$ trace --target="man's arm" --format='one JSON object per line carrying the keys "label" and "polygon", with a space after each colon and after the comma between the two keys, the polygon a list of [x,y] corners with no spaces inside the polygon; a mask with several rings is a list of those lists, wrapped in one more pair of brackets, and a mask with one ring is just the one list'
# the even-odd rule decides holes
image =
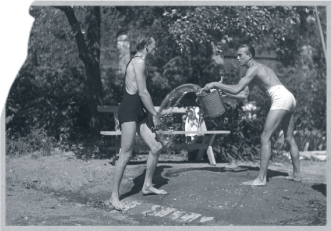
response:
{"label": "man's arm", "polygon": [[141,99],[148,112],[154,116],[158,114],[157,113],[155,109],[150,95],[147,89],[146,84],[145,70],[146,66],[145,65],[144,60],[140,59],[136,59],[134,64],[133,66],[135,73],[136,80],[137,82],[138,92]]}
{"label": "man's arm", "polygon": [[209,90],[215,88],[217,88],[227,93],[229,93],[233,95],[236,95],[245,89],[252,81],[256,75],[257,73],[257,67],[255,66],[248,69],[244,77],[240,79],[240,81],[235,85],[228,85],[218,82],[214,82],[206,84],[206,85],[204,88],[204,90]]}
{"label": "man's arm", "polygon": [[248,97],[250,91],[248,86],[247,86],[243,89],[245,90],[243,90],[237,94],[225,93],[225,97],[226,97],[238,100],[246,100]]}

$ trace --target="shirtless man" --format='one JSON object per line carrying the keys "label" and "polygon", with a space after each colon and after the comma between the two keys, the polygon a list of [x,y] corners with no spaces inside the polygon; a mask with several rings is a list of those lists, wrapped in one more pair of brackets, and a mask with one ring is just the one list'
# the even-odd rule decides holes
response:
{"label": "shirtless man", "polygon": [[148,70],[145,63],[145,59],[148,54],[154,55],[156,50],[156,44],[154,39],[150,34],[146,33],[147,34],[141,34],[137,37],[136,44],[137,52],[127,65],[125,76],[125,86],[123,99],[119,108],[118,115],[122,133],[121,138],[121,149],[117,163],[116,161],[113,183],[113,191],[109,202],[118,210],[123,210],[124,206],[119,199],[119,187],[127,164],[132,156],[133,147],[135,139],[136,132],[139,134],[151,149],[147,161],[146,173],[142,191],[143,195],[152,194],[167,194],[166,191],[154,188],[152,184],[152,179],[162,147],[163,148],[162,144],[155,140],[155,135],[147,124],[147,120],[148,112],[152,117],[153,123],[155,127],[160,126],[160,118],[154,107],[151,97],[146,87],[146,78],[148,74]]}
{"label": "shirtless man", "polygon": [[293,115],[296,105],[296,101],[294,97],[281,83],[273,71],[268,67],[254,60],[255,50],[252,45],[244,44],[238,48],[237,58],[241,66],[246,66],[248,69],[244,77],[235,85],[227,85],[217,82],[208,83],[204,88],[205,91],[215,88],[217,88],[228,94],[230,97],[243,99],[243,97],[247,97],[252,88],[256,85],[263,91],[266,91],[267,95],[271,98],[272,104],[266,119],[263,132],[261,135],[261,154],[260,169],[258,177],[252,181],[243,182],[244,185],[261,186],[266,185],[267,173],[268,166],[271,155],[271,137],[280,124],[284,133],[286,143],[290,146],[290,151],[293,168],[293,176],[287,178],[287,179],[301,182],[299,151],[293,135],[294,125],[294,119]]}

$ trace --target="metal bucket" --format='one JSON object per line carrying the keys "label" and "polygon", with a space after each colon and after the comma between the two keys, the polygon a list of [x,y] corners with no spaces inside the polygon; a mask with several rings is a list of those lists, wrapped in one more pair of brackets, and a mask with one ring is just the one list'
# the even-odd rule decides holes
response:
{"label": "metal bucket", "polygon": [[213,118],[217,117],[221,115],[225,112],[225,108],[223,104],[222,99],[220,95],[218,90],[215,90],[210,93],[202,94],[197,94],[197,98],[196,101],[200,106],[202,109],[204,113],[204,117],[209,118]]}

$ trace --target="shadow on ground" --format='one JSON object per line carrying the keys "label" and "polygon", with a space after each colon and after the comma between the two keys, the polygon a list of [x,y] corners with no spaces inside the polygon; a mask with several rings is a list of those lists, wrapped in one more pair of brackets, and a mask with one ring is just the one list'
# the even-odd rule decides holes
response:
{"label": "shadow on ground", "polygon": [[[289,173],[280,171],[268,169],[267,174],[267,182],[268,182],[270,178],[282,176],[285,177],[289,175],[287,174]],[[245,168],[250,171],[256,171],[258,175],[258,173],[260,168],[258,167],[245,166],[241,166],[239,167]]]}
{"label": "shadow on ground", "polygon": [[325,196],[326,196],[326,184],[316,184],[312,185],[312,188],[317,191],[320,192]]}
{"label": "shadow on ground", "polygon": [[[194,168],[196,167],[177,169],[168,171],[165,175],[167,177],[176,177],[180,175],[182,173],[192,171],[203,171],[218,172],[222,173],[223,172],[242,172],[247,171],[256,172],[256,176],[257,175],[259,171],[259,167],[245,166],[239,166],[235,168],[215,167],[210,167]],[[270,178],[281,176],[288,176],[288,173],[268,169],[267,176],[267,180],[268,182]]]}
{"label": "shadow on ground", "polygon": [[[133,181],[134,185],[130,191],[120,196],[120,200],[122,200],[135,194],[138,194],[141,190],[144,183],[145,176],[146,174],[146,170],[144,170],[143,173],[136,177]],[[167,168],[171,168],[171,166],[160,166],[156,168],[153,178],[153,183],[155,188],[159,188],[167,184],[169,180],[161,175],[165,170]]]}

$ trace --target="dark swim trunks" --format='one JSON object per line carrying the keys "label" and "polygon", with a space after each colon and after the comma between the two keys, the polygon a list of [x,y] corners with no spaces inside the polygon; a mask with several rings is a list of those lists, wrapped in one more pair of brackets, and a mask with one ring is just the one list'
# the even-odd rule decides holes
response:
{"label": "dark swim trunks", "polygon": [[118,113],[118,116],[120,127],[123,123],[133,121],[139,123],[144,120],[147,116],[146,110],[144,108],[143,102],[142,102],[138,92],[137,93],[133,95],[129,94],[125,89],[123,99],[120,105]]}
{"label": "dark swim trunks", "polygon": [[[142,122],[147,116],[147,113],[142,101],[140,97],[138,91],[137,93],[132,95],[128,93],[124,86],[124,90],[123,99],[120,105],[118,113],[118,116],[120,128],[122,124],[126,122],[130,122],[134,121],[138,123]],[[139,56],[134,56],[128,63],[126,68],[127,68],[132,59],[136,57],[141,57]],[[125,73],[125,78],[126,76],[126,71]]]}

